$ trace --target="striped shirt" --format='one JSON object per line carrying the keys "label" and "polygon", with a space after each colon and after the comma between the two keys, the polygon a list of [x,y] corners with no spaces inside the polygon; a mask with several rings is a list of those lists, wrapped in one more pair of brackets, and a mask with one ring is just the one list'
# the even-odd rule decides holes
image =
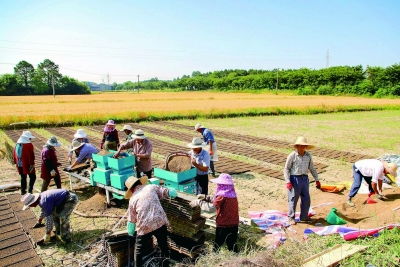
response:
{"label": "striped shirt", "polygon": [[318,181],[318,174],[314,166],[311,154],[310,153],[306,151],[304,155],[303,156],[299,155],[297,151],[293,151],[288,155],[284,169],[284,177],[286,182],[290,182],[290,175],[307,175],[309,170],[310,171],[316,181]]}

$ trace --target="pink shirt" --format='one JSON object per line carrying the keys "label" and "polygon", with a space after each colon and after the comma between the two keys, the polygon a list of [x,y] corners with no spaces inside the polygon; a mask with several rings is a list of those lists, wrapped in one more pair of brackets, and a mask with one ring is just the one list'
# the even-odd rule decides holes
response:
{"label": "pink shirt", "polygon": [[138,235],[144,235],[153,231],[159,228],[164,225],[168,225],[169,223],[166,215],[160,203],[160,199],[168,197],[168,189],[164,187],[159,186],[150,184],[151,185],[138,185],[135,190],[129,201],[128,214],[128,221],[136,224],[136,230]]}

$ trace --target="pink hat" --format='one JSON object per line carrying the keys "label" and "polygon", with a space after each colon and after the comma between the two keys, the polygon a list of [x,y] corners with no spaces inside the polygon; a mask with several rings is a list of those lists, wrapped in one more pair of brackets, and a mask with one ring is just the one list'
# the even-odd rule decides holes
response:
{"label": "pink hat", "polygon": [[109,121],[105,124],[107,125],[111,125],[115,126],[116,125],[114,121],[115,120],[107,120]]}
{"label": "pink hat", "polygon": [[233,179],[232,179],[231,175],[225,173],[221,173],[223,174],[220,174],[218,178],[214,179],[211,179],[210,181],[217,184],[229,185],[233,185],[234,183]]}

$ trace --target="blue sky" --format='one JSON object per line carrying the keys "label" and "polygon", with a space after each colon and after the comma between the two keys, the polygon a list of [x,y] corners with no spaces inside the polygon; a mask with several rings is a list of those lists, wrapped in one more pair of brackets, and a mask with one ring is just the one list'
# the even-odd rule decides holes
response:
{"label": "blue sky", "polygon": [[400,62],[400,1],[394,0],[377,1],[361,0],[292,1],[280,0],[273,1],[249,0],[212,1],[204,0],[133,1],[72,0],[64,1],[0,0],[0,73],[13,72],[13,65],[21,60],[26,60],[35,66],[47,57],[58,64],[62,73],[79,79],[105,83],[109,72],[110,82],[119,82],[136,79],[137,73],[144,79],[155,77],[170,79],[198,70],[203,72],[231,68],[251,69],[301,68],[323,68],[327,65],[326,56],[329,49],[329,65],[360,65],[387,66]]}

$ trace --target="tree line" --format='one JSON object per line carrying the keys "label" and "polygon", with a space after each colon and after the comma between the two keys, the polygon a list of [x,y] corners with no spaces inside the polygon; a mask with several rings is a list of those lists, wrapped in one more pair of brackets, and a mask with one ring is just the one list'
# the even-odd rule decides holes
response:
{"label": "tree line", "polygon": [[[191,75],[185,75],[179,78],[172,80],[159,80],[155,78],[145,81],[140,82],[139,89],[153,89],[192,90],[206,90],[211,89],[223,91],[238,90],[295,90],[299,94],[307,95],[310,94],[331,95],[350,94],[358,95],[383,96],[400,96],[400,64],[395,64],[385,68],[381,67],[373,67],[369,66],[364,69],[361,65],[357,66],[338,66],[315,70],[306,68],[281,70],[283,69],[265,70],[243,70],[237,69],[217,71],[202,73],[198,71],[194,71]],[[139,88],[136,82],[127,81],[114,87],[117,90],[133,90]]]}
{"label": "tree line", "polygon": [[49,59],[45,59],[43,62],[39,63],[36,70],[33,65],[26,61],[20,61],[14,68],[14,74],[8,74],[0,75],[0,95],[46,95],[53,94],[53,86],[56,94],[90,94],[90,89],[86,84],[70,77],[63,75],[59,72],[59,66]]}

